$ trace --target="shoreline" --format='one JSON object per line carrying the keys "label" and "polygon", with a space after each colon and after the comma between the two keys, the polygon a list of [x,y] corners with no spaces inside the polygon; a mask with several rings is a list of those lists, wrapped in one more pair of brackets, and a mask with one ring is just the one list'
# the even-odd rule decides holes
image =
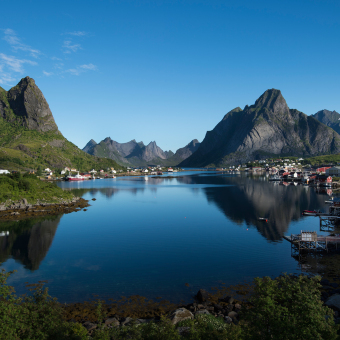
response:
{"label": "shoreline", "polygon": [[86,207],[90,206],[89,201],[79,197],[75,197],[70,201],[62,201],[58,203],[52,202],[42,202],[40,201],[35,204],[28,204],[26,199],[22,199],[21,201],[12,202],[11,206],[5,206],[4,204],[0,204],[0,222],[7,221],[18,220],[30,218],[43,216],[65,214],[82,210],[86,211]]}

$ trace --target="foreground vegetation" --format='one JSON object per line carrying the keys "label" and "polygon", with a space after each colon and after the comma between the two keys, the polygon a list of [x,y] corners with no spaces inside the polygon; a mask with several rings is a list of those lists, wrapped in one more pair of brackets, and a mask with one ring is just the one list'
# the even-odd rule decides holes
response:
{"label": "foreground vegetation", "polygon": [[338,339],[338,327],[334,322],[334,314],[332,310],[324,306],[320,298],[320,277],[309,278],[305,276],[296,277],[284,275],[273,280],[267,277],[254,279],[254,290],[249,302],[249,306],[242,311],[240,321],[228,324],[221,318],[217,318],[211,315],[200,315],[193,319],[188,319],[173,325],[171,321],[166,315],[159,320],[141,324],[130,324],[126,326],[109,328],[105,326],[103,310],[100,300],[97,304],[97,327],[90,335],[82,324],[73,322],[66,322],[63,318],[63,307],[54,299],[49,296],[43,282],[29,287],[32,292],[30,296],[17,297],[13,288],[7,284],[7,280],[11,273],[3,271],[0,275],[0,339],[98,339],[148,339],[156,340],[189,339],[193,340],[226,339],[234,340],[249,339]]}
{"label": "foreground vegetation", "polygon": [[18,201],[25,198],[30,204],[34,204],[38,200],[48,202],[60,202],[60,200],[70,200],[74,198],[74,195],[68,191],[64,191],[54,183],[41,181],[37,176],[27,173],[23,175],[18,172],[17,173],[6,175],[0,175],[0,203],[9,202],[9,200]]}

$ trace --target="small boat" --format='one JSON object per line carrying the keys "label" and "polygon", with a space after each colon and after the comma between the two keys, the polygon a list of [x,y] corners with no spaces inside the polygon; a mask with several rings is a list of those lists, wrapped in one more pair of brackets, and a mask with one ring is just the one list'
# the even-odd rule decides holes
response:
{"label": "small boat", "polygon": [[314,211],[304,210],[302,214],[304,215],[311,216],[318,216],[322,213],[320,211],[312,210]]}
{"label": "small boat", "polygon": [[268,222],[268,219],[261,217],[258,218],[259,221]]}
{"label": "small boat", "polygon": [[67,179],[69,181],[83,181],[85,178],[83,176],[79,175],[79,170],[75,176],[68,176]]}
{"label": "small boat", "polygon": [[158,170],[157,175],[163,175],[163,172],[159,171]]}

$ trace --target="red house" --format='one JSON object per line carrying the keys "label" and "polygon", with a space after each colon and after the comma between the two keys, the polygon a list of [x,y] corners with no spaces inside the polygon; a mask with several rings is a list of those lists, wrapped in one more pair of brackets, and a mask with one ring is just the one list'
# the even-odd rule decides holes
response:
{"label": "red house", "polygon": [[315,183],[318,185],[323,186],[328,186],[326,187],[332,186],[332,178],[331,176],[323,175],[316,175],[315,179]]}

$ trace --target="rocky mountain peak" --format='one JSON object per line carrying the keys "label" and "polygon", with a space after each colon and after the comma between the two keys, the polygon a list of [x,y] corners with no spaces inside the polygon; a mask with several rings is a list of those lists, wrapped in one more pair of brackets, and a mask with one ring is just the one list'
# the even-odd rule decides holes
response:
{"label": "rocky mountain peak", "polygon": [[[3,94],[4,98],[0,98],[0,102],[2,101],[3,105],[0,104],[0,116],[1,116],[8,120],[19,119],[24,126],[31,130],[35,130],[43,132],[54,131],[59,134],[58,128],[54,120],[52,113],[44,96],[33,79],[29,77],[26,77],[21,79],[19,83],[7,92]],[[7,102],[12,114],[12,118],[8,113],[2,112],[1,107],[7,106]]]}
{"label": "rocky mountain peak", "polygon": [[289,108],[283,96],[282,95],[280,90],[274,89],[268,89],[257,99],[254,105],[255,108],[259,108],[261,109],[265,108],[275,113],[289,113]]}

